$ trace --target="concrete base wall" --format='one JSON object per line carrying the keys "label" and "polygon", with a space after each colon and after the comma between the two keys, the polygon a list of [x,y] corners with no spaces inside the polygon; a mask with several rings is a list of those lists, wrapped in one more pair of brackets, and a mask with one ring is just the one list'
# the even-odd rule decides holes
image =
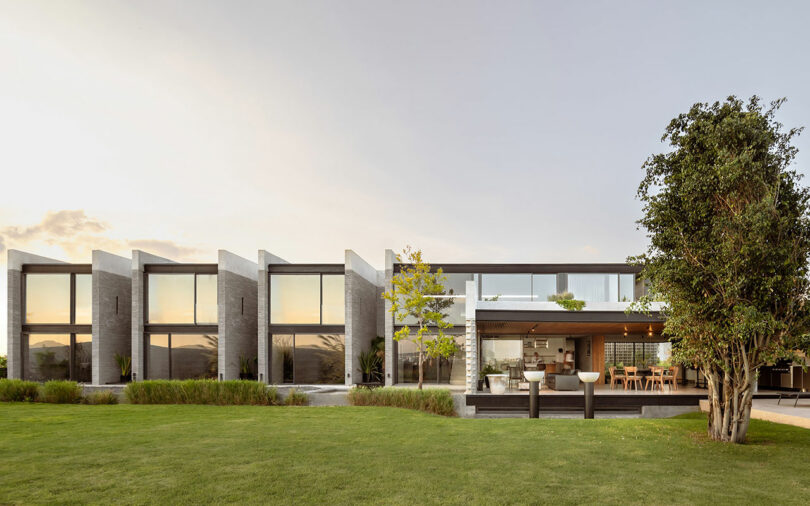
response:
{"label": "concrete base wall", "polygon": [[257,303],[258,324],[257,329],[258,344],[257,348],[258,354],[258,370],[259,380],[267,384],[271,383],[270,370],[270,359],[269,355],[270,351],[269,332],[270,319],[269,304],[269,287],[268,264],[283,264],[288,262],[264,250],[259,250],[258,255]]}
{"label": "concrete base wall", "polygon": [[92,371],[92,384],[99,385],[120,382],[121,370],[115,358],[116,354],[132,357],[132,334],[131,330],[132,320],[132,296],[131,259],[126,258],[99,251],[93,251],[92,292],[93,315],[92,320]]}
{"label": "concrete base wall", "polygon": [[258,363],[257,318],[258,303],[257,264],[225,251],[220,251],[218,271],[218,310],[219,350],[218,364],[219,378],[224,380],[239,379],[242,358],[249,360],[251,372],[257,373]]}

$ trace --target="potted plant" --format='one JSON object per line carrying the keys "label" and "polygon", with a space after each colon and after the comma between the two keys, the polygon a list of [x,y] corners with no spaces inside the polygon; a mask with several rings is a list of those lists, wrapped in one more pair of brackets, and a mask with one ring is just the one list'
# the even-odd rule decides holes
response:
{"label": "potted plant", "polygon": [[124,356],[117,353],[114,356],[120,370],[120,383],[126,383],[130,382],[132,378],[131,371],[131,356]]}
{"label": "potted plant", "polygon": [[[489,380],[486,375],[493,374],[502,374],[502,371],[498,370],[493,366],[487,363],[481,370],[479,374],[479,384],[480,386],[480,381],[483,381],[487,388],[490,388]],[[483,388],[479,386],[479,390],[483,390]]]}
{"label": "potted plant", "polygon": [[7,376],[7,356],[3,355],[0,355],[0,378],[6,378]]}
{"label": "potted plant", "polygon": [[240,367],[239,380],[250,380],[255,379],[251,367],[251,360],[243,355],[240,355]]}
{"label": "potted plant", "polygon": [[381,360],[376,350],[372,349],[365,352],[360,352],[359,357],[360,368],[362,375],[362,383],[368,383],[377,380],[376,374],[379,368]]}

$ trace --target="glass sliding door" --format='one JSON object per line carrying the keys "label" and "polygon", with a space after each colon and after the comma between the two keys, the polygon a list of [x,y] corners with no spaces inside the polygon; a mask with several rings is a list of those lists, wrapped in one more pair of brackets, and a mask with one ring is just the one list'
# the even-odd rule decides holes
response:
{"label": "glass sliding door", "polygon": [[147,340],[147,379],[197,379],[216,378],[218,363],[218,334],[188,334],[172,333],[170,334],[149,334]]}
{"label": "glass sliding door", "polygon": [[73,379],[78,382],[87,383],[92,383],[92,334],[76,334],[74,342],[73,361]]}
{"label": "glass sliding door", "polygon": [[65,380],[70,379],[71,334],[28,334],[28,349],[25,372],[25,379],[32,381]]}
{"label": "glass sliding door", "polygon": [[303,333],[301,334],[272,334],[271,339],[271,382],[275,384],[293,383],[298,384],[343,384],[345,373],[345,334],[317,334]]}
{"label": "glass sliding door", "polygon": [[[424,383],[450,384],[464,384],[465,379],[466,354],[464,345],[466,337],[462,335],[454,336],[457,352],[448,358],[433,358],[425,356],[423,365]],[[397,383],[418,383],[418,349],[416,343],[406,340],[396,342],[397,356]]]}

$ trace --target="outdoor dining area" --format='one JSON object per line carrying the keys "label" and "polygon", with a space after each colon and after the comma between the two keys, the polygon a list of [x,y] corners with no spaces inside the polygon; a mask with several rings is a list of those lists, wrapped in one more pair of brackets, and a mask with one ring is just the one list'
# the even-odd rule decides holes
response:
{"label": "outdoor dining area", "polygon": [[662,393],[667,385],[672,390],[677,390],[680,368],[679,366],[651,366],[645,370],[635,366],[627,366],[620,369],[613,367],[609,367],[610,386],[611,390],[615,389],[617,384],[621,384],[624,390],[639,389],[648,390],[651,386],[651,391],[655,391],[657,387]]}

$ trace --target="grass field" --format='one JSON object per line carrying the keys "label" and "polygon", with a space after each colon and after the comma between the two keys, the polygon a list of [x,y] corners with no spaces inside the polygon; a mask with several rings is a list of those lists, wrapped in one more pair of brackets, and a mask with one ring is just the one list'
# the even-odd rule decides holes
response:
{"label": "grass field", "polygon": [[810,492],[810,430],[756,421],[752,422],[749,445],[735,446],[710,442],[705,439],[705,420],[698,415],[664,420],[536,420],[524,419],[472,420],[441,417],[392,408],[348,408],[139,405],[95,406],[0,403],[0,503],[64,502],[81,503],[300,503],[304,502],[402,504],[437,503],[647,503],[807,503]]}

